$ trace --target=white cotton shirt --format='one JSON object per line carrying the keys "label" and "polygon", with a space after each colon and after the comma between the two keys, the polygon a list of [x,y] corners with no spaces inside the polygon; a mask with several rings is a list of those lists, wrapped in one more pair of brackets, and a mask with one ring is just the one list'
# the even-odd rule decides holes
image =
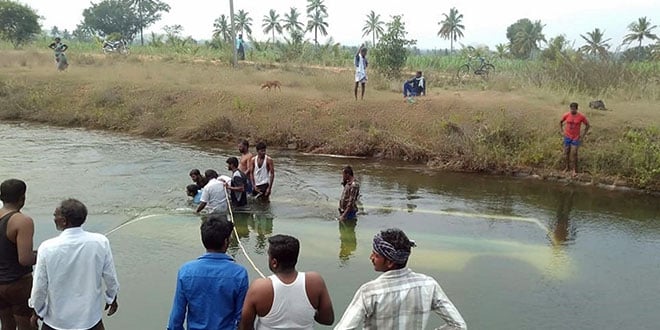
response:
{"label": "white cotton shirt", "polygon": [[202,195],[200,201],[207,203],[205,209],[210,213],[226,213],[227,209],[227,196],[223,182],[215,178],[210,180],[202,190]]}
{"label": "white cotton shirt", "polygon": [[254,175],[255,185],[270,184],[270,172],[268,168],[267,162],[270,157],[266,155],[264,159],[261,167],[259,167],[258,162],[258,157],[254,157]]}
{"label": "white cotton shirt", "polygon": [[[104,304],[111,304],[118,293],[119,287],[109,241],[104,235],[87,232],[79,227],[66,229],[57,237],[45,241],[38,247],[37,260],[33,275],[33,284],[30,298],[28,303],[43,320],[47,324],[55,329],[62,330],[90,329],[102,319]],[[103,282],[107,288],[103,291]]]}

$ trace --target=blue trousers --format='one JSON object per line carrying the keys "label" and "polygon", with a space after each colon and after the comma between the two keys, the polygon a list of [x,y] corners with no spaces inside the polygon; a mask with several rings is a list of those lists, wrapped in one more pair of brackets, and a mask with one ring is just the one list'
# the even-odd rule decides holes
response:
{"label": "blue trousers", "polygon": [[413,87],[413,85],[407,82],[403,84],[403,95],[404,97],[411,96],[417,96],[417,94]]}

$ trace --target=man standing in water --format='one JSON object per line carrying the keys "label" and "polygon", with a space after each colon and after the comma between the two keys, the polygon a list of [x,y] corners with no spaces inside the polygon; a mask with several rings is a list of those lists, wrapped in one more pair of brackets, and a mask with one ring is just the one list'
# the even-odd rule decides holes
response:
{"label": "man standing in water", "polygon": [[265,201],[268,201],[271,194],[275,176],[274,164],[272,158],[266,155],[266,144],[263,142],[259,142],[256,146],[257,152],[257,156],[254,156],[250,163],[249,176],[254,186],[254,190],[253,194]]}
{"label": "man standing in water", "polygon": [[343,178],[342,182],[343,190],[340,198],[338,211],[340,215],[339,217],[339,221],[356,219],[358,210],[357,203],[360,192],[359,184],[354,177],[353,171],[351,166],[345,166],[342,172]]}
{"label": "man standing in water", "polygon": [[232,173],[231,182],[230,184],[225,183],[225,187],[229,192],[231,199],[232,206],[239,207],[247,205],[247,195],[245,189],[247,178],[245,174],[238,169],[239,162],[236,157],[231,157],[226,160],[228,168]]}
{"label": "man standing in water", "polygon": [[313,329],[315,321],[324,325],[331,325],[334,321],[334,313],[331,300],[323,278],[317,272],[298,272],[295,268],[299,254],[300,246],[298,239],[287,235],[274,235],[269,238],[268,259],[269,269],[275,274],[263,279],[257,279],[253,282],[248,290],[242,312],[241,323],[241,329],[247,330],[258,329]]}
{"label": "man standing in water", "polygon": [[361,286],[336,326],[334,330],[358,329],[426,329],[429,316],[431,312],[436,312],[447,324],[439,329],[467,329],[465,322],[456,308],[446,295],[435,279],[426,275],[414,272],[406,267],[412,247],[416,246],[414,242],[410,241],[404,232],[395,228],[382,231],[374,236],[373,243],[373,250],[370,257],[376,271],[384,273],[379,277]]}
{"label": "man standing in water", "polygon": [[358,85],[361,85],[361,99],[365,98],[364,97],[365,91],[365,87],[367,80],[367,76],[366,71],[368,64],[367,57],[366,59],[367,52],[367,48],[362,44],[359,48],[355,56],[354,62],[356,70],[355,77],[355,85],[354,89],[355,99],[358,100]]}
{"label": "man standing in water", "polygon": [[248,277],[247,270],[226,253],[234,226],[233,223],[218,215],[212,215],[202,223],[200,229],[202,242],[207,252],[195,260],[188,262],[181,267],[178,272],[173,304],[167,330],[184,330],[184,321],[190,330],[205,329],[236,329],[241,317],[241,311],[248,287]]}
{"label": "man standing in water", "polygon": [[215,213],[226,214],[227,210],[227,195],[224,188],[224,183],[217,179],[218,175],[216,171],[211,169],[205,170],[205,177],[207,178],[208,182],[202,190],[202,194],[200,199],[200,203],[195,212],[198,213],[205,209],[206,209],[208,213]]}
{"label": "man standing in water", "polygon": [[586,117],[582,114],[578,112],[578,104],[574,102],[569,105],[570,111],[563,115],[560,121],[560,129],[561,133],[564,137],[563,139],[565,162],[566,163],[565,172],[572,170],[572,176],[576,176],[578,168],[578,149],[583,139],[581,139],[581,127],[583,123],[585,126],[583,137],[587,135],[590,127],[590,125]]}
{"label": "man standing in water", "polygon": [[117,296],[119,287],[109,240],[104,235],[84,231],[81,227],[85,222],[88,213],[85,205],[76,199],[68,199],[61,202],[54,212],[54,222],[57,229],[62,231],[59,236],[45,241],[39,246],[30,301],[30,305],[34,310],[33,322],[36,326],[37,317],[43,321],[42,330],[63,329],[79,329],[104,330],[102,319],[103,311],[101,307],[104,303],[109,316],[114,314],[118,309]]}
{"label": "man standing in water", "polygon": [[0,199],[4,205],[0,210],[0,320],[3,329],[14,329],[18,326],[18,330],[31,329],[37,329],[29,324],[32,311],[28,305],[28,301],[32,284],[32,266],[36,261],[36,256],[33,250],[33,244],[34,224],[32,218],[20,212],[25,203],[26,191],[26,183],[17,179],[10,179],[0,183]]}
{"label": "man standing in water", "polygon": [[[249,142],[246,140],[241,140],[238,147],[240,153],[239,164],[238,168],[241,172],[245,174],[249,173],[249,164],[252,158],[253,158],[253,154],[249,150]],[[249,178],[248,179],[245,188],[247,194],[251,194],[253,190],[253,185]]]}

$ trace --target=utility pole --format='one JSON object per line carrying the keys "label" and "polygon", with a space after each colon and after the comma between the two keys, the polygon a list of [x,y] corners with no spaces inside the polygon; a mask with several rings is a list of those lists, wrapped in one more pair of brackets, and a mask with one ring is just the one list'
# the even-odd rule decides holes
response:
{"label": "utility pole", "polygon": [[234,17],[234,11],[233,0],[229,0],[230,6],[230,20],[231,28],[233,56],[233,65],[235,68],[238,67],[238,57],[236,45],[236,35]]}

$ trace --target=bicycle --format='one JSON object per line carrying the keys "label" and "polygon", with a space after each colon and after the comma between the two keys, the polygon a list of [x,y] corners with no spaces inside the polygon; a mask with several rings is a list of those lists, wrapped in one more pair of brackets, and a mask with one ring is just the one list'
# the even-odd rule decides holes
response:
{"label": "bicycle", "polygon": [[487,79],[490,72],[495,70],[495,67],[488,61],[482,57],[478,57],[480,64],[476,69],[471,63],[473,59],[472,57],[469,57],[467,62],[459,67],[457,74],[457,79],[463,79],[467,78],[472,74],[480,76]]}

